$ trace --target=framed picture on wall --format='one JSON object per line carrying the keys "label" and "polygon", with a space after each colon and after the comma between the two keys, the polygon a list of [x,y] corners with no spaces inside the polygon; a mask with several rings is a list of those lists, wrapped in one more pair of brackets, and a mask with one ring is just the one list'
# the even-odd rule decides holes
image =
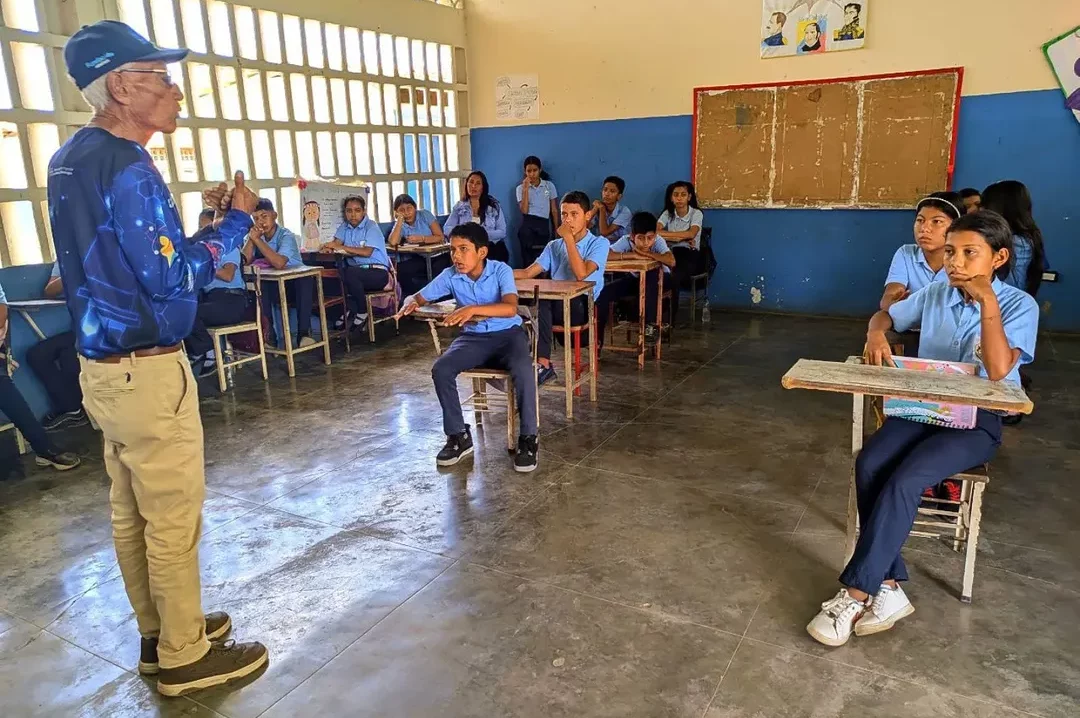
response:
{"label": "framed picture on wall", "polygon": [[862,48],[865,44],[869,0],[762,0],[761,57],[766,58],[809,55]]}
{"label": "framed picture on wall", "polygon": [[1065,95],[1065,106],[1072,111],[1078,122],[1080,122],[1080,26],[1042,45],[1043,51],[1049,62]]}

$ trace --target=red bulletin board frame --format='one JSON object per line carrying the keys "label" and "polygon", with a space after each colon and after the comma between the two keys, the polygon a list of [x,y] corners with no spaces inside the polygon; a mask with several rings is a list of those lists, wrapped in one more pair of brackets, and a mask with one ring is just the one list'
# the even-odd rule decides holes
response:
{"label": "red bulletin board frame", "polygon": [[691,163],[691,177],[696,178],[697,151],[698,137],[699,98],[703,93],[721,90],[737,90],[767,88],[780,88],[887,79],[908,78],[933,75],[957,74],[956,94],[953,103],[953,122],[949,161],[947,169],[947,180],[946,189],[952,188],[954,178],[961,98],[965,68],[958,66],[906,72],[901,72],[819,79],[695,87],[692,91],[693,97]]}

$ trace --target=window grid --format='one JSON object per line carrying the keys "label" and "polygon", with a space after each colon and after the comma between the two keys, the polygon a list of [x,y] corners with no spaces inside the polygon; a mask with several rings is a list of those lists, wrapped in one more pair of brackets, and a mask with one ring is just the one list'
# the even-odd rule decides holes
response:
{"label": "window grid", "polygon": [[[154,40],[208,50],[190,53],[182,78],[188,111],[179,124],[190,131],[191,147],[166,141],[160,170],[169,174],[174,195],[197,192],[220,176],[219,156],[230,179],[241,135],[249,167],[253,164],[252,131],[263,131],[271,146],[269,156],[254,163],[264,175],[268,165],[271,178],[252,178],[260,189],[292,187],[298,175],[372,185],[373,215],[379,222],[392,219],[389,203],[381,200],[395,187],[454,187],[459,173],[470,168],[467,117],[456,117],[451,108],[468,106],[462,48],[262,10],[224,0],[152,0],[169,4],[172,12],[149,12],[150,0],[128,0],[120,4],[121,18],[135,26],[146,23]],[[433,167],[430,161],[418,165],[404,161],[402,143],[390,137],[415,126],[426,127],[425,144],[432,134],[446,151],[463,153]],[[432,212],[444,213],[457,197],[431,191],[415,199]],[[253,16],[255,20],[244,25],[255,36],[240,42],[236,18]],[[160,38],[154,31],[154,22],[170,21],[171,27]],[[177,152],[194,155],[194,168],[187,159],[181,172]],[[203,23],[181,21],[193,15],[196,3]],[[270,92],[276,76],[280,76],[282,93]],[[249,83],[258,85],[260,93],[248,92]],[[306,110],[306,118],[297,119],[297,109]],[[214,139],[212,146],[204,147],[204,139]],[[288,133],[287,146],[277,146]],[[208,2],[217,10],[211,19]]]}

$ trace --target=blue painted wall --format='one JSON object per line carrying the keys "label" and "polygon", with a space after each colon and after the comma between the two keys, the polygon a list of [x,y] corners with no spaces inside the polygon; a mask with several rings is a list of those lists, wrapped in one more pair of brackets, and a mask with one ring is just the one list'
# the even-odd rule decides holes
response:
{"label": "blue painted wall", "polygon": [[[710,287],[710,301],[719,306],[821,314],[867,316],[876,308],[890,258],[898,245],[912,241],[910,211],[873,210],[707,210],[705,223],[712,228],[719,265]],[[1080,139],[1080,125],[1064,107],[1062,94],[1056,90],[964,97],[961,108],[955,187],[982,186],[1009,177],[1026,182],[1034,195],[1036,218],[1045,235],[1052,265],[1063,275],[1058,285],[1045,285],[1038,297],[1044,306],[1043,327],[1080,332]],[[513,190],[522,180],[521,160],[533,153],[541,158],[560,192],[582,188],[595,197],[606,174],[619,174],[628,184],[624,200],[631,208],[660,212],[667,182],[690,177],[691,118],[687,116],[478,129],[472,131],[473,166],[485,172],[498,199],[509,211],[513,237],[519,216]],[[762,290],[761,303],[752,303],[751,287]]]}

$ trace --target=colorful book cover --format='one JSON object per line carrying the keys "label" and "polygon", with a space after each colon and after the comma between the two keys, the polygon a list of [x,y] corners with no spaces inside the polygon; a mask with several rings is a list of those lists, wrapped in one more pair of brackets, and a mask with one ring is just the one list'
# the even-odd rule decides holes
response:
{"label": "colorful book cover", "polygon": [[[899,418],[940,426],[961,429],[970,429],[975,427],[977,409],[973,406],[924,401],[918,401],[894,397],[884,397],[884,416]],[[923,359],[911,357],[893,356],[894,362],[899,369],[950,374],[960,374],[975,375],[976,369],[975,364]]]}

